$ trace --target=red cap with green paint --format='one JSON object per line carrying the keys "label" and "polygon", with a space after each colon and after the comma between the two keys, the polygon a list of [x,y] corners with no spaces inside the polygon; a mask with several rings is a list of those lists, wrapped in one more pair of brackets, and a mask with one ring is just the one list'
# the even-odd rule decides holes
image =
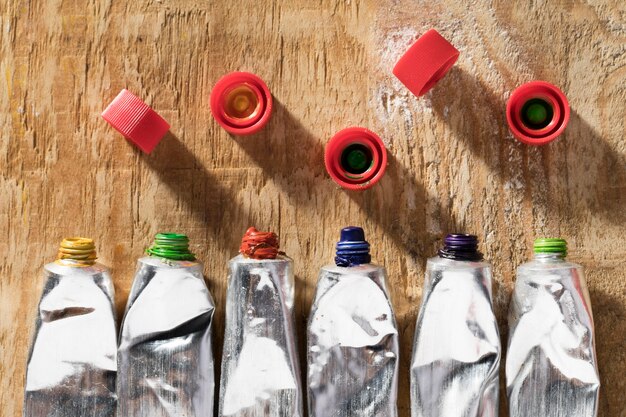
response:
{"label": "red cap with green paint", "polygon": [[327,144],[325,150],[325,165],[328,173],[335,182],[344,188],[352,190],[362,190],[372,187],[384,174],[387,164],[387,156],[384,144],[380,138],[370,130],[360,127],[351,127],[342,130],[335,134]]}
{"label": "red cap with green paint", "polygon": [[567,98],[559,88],[549,83],[542,81],[534,81],[522,85],[513,91],[507,103],[506,112],[507,121],[511,131],[518,140],[529,145],[544,145],[556,139],[564,130],[569,120],[570,110]]}

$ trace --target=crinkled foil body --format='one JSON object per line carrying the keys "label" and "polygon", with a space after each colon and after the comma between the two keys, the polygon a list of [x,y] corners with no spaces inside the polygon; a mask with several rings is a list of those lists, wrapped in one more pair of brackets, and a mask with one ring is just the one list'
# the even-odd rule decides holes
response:
{"label": "crinkled foil body", "polygon": [[98,264],[87,267],[73,267],[52,263],[45,266],[45,285],[39,305],[33,342],[28,362],[23,416],[28,417],[75,417],[79,416],[102,417],[114,417],[116,403],[115,389],[116,367],[116,320],[114,306],[114,291],[108,269]]}
{"label": "crinkled foil body", "polygon": [[498,373],[501,356],[501,347],[497,323],[492,306],[491,273],[489,263],[460,261],[436,257],[428,260],[422,302],[417,322],[411,366],[411,391],[412,417],[497,417],[499,380]]}
{"label": "crinkled foil body", "polygon": [[153,256],[140,259],[129,298],[121,330],[118,354],[118,416],[129,417],[200,417],[211,416],[213,412],[214,380],[214,368],[211,338],[212,321],[215,307],[202,275],[202,264],[194,262],[162,260]]}
{"label": "crinkled foil body", "polygon": [[597,415],[599,390],[600,384],[595,353],[595,340],[591,307],[582,268],[578,265],[547,257],[524,264],[518,268],[517,279],[509,314],[509,325],[510,331],[506,365],[507,390],[510,417],[544,416],[553,417],[593,417]]}
{"label": "crinkled foil body", "polygon": [[303,400],[299,369],[294,321],[294,281],[292,260],[282,255],[273,260],[253,260],[240,255],[229,261],[230,274],[226,305],[226,319],[220,390],[220,416],[253,417],[301,417]]}
{"label": "crinkled foil body", "polygon": [[395,417],[397,413],[397,384],[399,357],[398,331],[393,311],[386,288],[384,268],[370,264],[353,267],[329,266],[322,268],[308,324],[307,343],[309,417]]}

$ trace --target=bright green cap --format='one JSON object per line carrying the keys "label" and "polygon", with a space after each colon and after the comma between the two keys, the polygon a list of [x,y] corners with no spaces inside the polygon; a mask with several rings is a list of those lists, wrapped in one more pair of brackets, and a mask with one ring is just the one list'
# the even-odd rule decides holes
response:
{"label": "bright green cap", "polygon": [[146,250],[149,255],[174,260],[181,260],[192,261],[196,259],[194,254],[189,251],[189,240],[187,236],[183,234],[169,233],[158,233],[155,238],[152,246]]}
{"label": "bright green cap", "polygon": [[556,238],[537,238],[534,243],[534,254],[561,254],[565,257],[567,254],[567,243],[564,239]]}

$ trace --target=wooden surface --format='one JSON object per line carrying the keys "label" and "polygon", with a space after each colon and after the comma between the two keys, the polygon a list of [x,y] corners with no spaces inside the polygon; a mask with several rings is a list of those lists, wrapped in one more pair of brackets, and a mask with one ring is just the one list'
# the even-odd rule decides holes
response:
{"label": "wooden surface", "polygon": [[[602,384],[600,417],[626,417],[626,139],[626,6],[623,1],[479,1],[387,2],[308,0],[272,1],[110,0],[0,0],[0,271],[0,415],[21,416],[25,362],[42,284],[42,265],[54,259],[58,243],[64,236],[81,235],[96,238],[101,262],[112,268],[120,313],[128,295],[136,260],[158,230],[189,233],[218,306],[216,323],[218,358],[221,347],[227,260],[236,254],[241,235],[249,225],[278,232],[284,249],[295,261],[300,346],[304,346],[304,327],[320,266],[330,263],[341,226],[364,225],[377,262],[386,266],[402,339],[399,416],[409,417],[408,365],[426,258],[433,255],[446,231],[476,232],[495,271],[494,297],[503,340],[507,338],[506,313],[516,267],[530,256],[532,240],[541,235],[566,237],[571,247],[569,258],[585,265],[595,317]],[[505,127],[504,103],[514,87],[536,78],[559,84],[570,100],[573,117],[560,140],[539,149],[516,142]],[[378,132],[388,146],[390,161],[386,176],[375,188],[359,194],[338,189],[325,173],[322,158],[324,144],[336,130],[358,124]],[[220,76],[234,69],[255,72],[267,82],[275,98],[275,111],[267,129],[252,137],[232,138],[213,121],[207,105],[211,88]],[[461,51],[459,62],[431,93],[418,100],[390,74],[394,62],[419,34],[434,26]],[[102,120],[99,114],[124,86],[141,96],[171,123],[171,133],[150,156],[140,153]],[[500,414],[506,416],[504,394]]]}

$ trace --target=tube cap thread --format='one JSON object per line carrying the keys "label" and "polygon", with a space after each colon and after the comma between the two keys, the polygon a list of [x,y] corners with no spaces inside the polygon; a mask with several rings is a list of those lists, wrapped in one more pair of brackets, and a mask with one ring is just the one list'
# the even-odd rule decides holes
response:
{"label": "tube cap thread", "polygon": [[469,234],[448,234],[444,240],[444,247],[438,251],[440,257],[454,260],[467,261],[479,261],[483,259],[483,254],[478,249],[478,240],[477,236]]}
{"label": "tube cap thread", "polygon": [[189,240],[187,236],[183,234],[171,233],[159,233],[155,235],[153,244],[146,251],[149,255],[172,260],[187,261],[194,261],[196,258],[194,254],[189,250]]}
{"label": "tube cap thread", "polygon": [[58,261],[71,260],[83,265],[93,265],[97,259],[95,245],[93,239],[81,237],[71,237],[63,239],[60,245],[57,258]]}
{"label": "tube cap thread", "polygon": [[350,226],[343,229],[341,231],[340,241],[336,245],[336,253],[335,262],[337,266],[346,267],[357,266],[363,264],[371,263],[370,244],[366,241],[363,229],[359,227]]}
{"label": "tube cap thread", "polygon": [[559,238],[537,238],[534,243],[534,254],[561,254],[565,257],[567,254],[567,244],[566,240]]}

